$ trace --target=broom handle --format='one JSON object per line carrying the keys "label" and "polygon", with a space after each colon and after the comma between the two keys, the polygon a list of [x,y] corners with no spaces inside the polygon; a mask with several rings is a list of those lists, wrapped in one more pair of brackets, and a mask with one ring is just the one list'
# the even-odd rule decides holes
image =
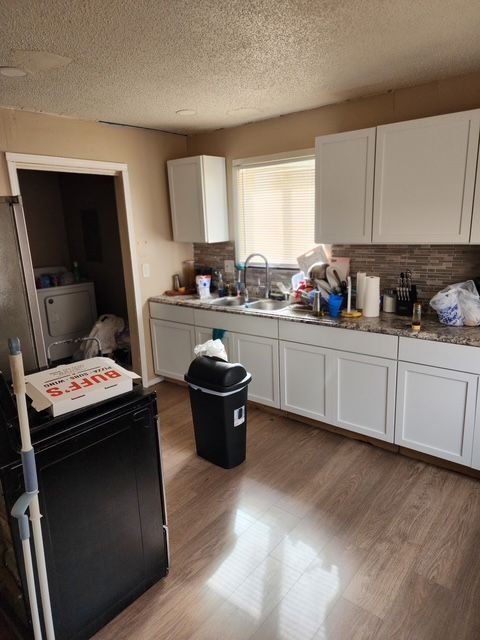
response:
{"label": "broom handle", "polygon": [[21,450],[26,492],[35,494],[32,498],[29,509],[29,515],[32,526],[35,549],[35,553],[42,605],[43,616],[47,640],[54,640],[55,636],[52,616],[42,532],[41,525],[41,516],[38,497],[38,486],[34,453],[31,441],[26,398],[26,388],[23,363],[19,338],[9,339],[10,363],[13,387],[16,398],[22,446]]}

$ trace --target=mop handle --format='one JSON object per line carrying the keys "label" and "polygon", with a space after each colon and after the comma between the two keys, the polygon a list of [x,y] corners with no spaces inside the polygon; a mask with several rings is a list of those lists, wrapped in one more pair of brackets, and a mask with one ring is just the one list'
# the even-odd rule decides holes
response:
{"label": "mop handle", "polygon": [[[21,347],[19,338],[10,338],[8,342],[9,346],[9,356],[13,387],[16,398],[21,440],[21,454],[26,494],[31,498],[29,502],[29,512],[32,525],[37,567],[45,628],[47,640],[54,640],[54,629],[51,608],[41,525],[41,516],[38,497],[38,485],[34,450],[31,441],[27,406],[26,401],[26,388]],[[19,518],[19,525],[24,535],[26,526],[22,523],[23,519]],[[22,545],[26,547],[26,541],[22,540]],[[32,611],[32,617],[36,615]]]}
{"label": "mop handle", "polygon": [[19,338],[11,338],[8,340],[9,348],[9,357],[13,387],[16,398],[19,421],[21,439],[22,451],[28,451],[32,449],[28,417],[26,398],[26,387],[24,373],[23,361]]}
{"label": "mop handle", "polygon": [[34,493],[24,493],[16,501],[11,511],[11,515],[17,520],[19,529],[19,534],[23,550],[27,588],[35,640],[42,640],[42,634],[38,606],[35,584],[34,570],[30,544],[30,528],[26,512],[29,508],[33,499],[37,495]]}

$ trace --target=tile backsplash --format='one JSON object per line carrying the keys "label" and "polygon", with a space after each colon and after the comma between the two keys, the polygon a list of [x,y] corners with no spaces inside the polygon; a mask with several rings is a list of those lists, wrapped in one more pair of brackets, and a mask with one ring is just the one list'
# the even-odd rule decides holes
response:
{"label": "tile backsplash", "polygon": [[[447,285],[480,276],[480,246],[476,245],[333,245],[331,255],[351,257],[351,274],[355,275],[357,271],[366,271],[369,275],[380,275],[382,291],[395,287],[401,270],[411,269],[413,276],[413,282],[417,284],[419,295],[422,301],[428,301],[434,294]],[[194,258],[196,266],[207,266],[223,270],[225,259],[235,260],[235,246],[233,241],[213,244],[194,244]],[[275,269],[272,274],[272,281],[288,281],[295,270]],[[257,273],[252,269],[252,278],[257,278]]]}

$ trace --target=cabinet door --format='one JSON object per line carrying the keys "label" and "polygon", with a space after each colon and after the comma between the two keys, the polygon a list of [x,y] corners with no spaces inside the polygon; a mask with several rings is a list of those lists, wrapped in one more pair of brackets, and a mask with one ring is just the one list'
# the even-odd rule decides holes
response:
{"label": "cabinet door", "polygon": [[470,111],[381,126],[377,128],[373,233],[373,241],[381,243],[469,243],[479,131],[479,110]]}
{"label": "cabinet door", "polygon": [[242,364],[248,372],[252,374],[252,381],[249,386],[248,393],[248,399],[268,406],[280,407],[279,390],[279,371],[278,340],[269,338],[237,334],[233,334],[234,342],[234,359]]}
{"label": "cabinet door", "polygon": [[193,326],[155,319],[150,319],[152,339],[154,365],[154,369],[157,374],[166,376],[173,379],[182,380],[194,356],[193,349],[195,341],[195,332]]}
{"label": "cabinet door", "polygon": [[472,460],[472,467],[476,469],[480,469],[480,385],[478,385],[477,394],[476,411],[474,433],[473,445]]}
{"label": "cabinet door", "polygon": [[[195,344],[201,344],[208,341],[208,340],[212,339],[212,329],[203,327],[196,327],[195,332]],[[234,343],[233,338],[231,333],[226,332],[222,340],[226,350],[229,362],[232,362],[234,359]]]}
{"label": "cabinet door", "polygon": [[333,425],[388,442],[393,442],[394,436],[395,394],[397,361],[343,352],[334,352],[333,360],[331,390],[333,401]]}
{"label": "cabinet door", "polygon": [[477,376],[471,374],[433,367],[403,362],[398,363],[398,381],[395,443],[402,446],[465,465],[470,465],[472,460],[472,448],[477,387]]}
{"label": "cabinet door", "polygon": [[371,243],[374,176],[375,128],[323,136],[316,138],[316,184],[315,241],[319,243]]}
{"label": "cabinet door", "polygon": [[174,240],[178,242],[206,242],[206,232],[204,218],[204,195],[202,173],[201,156],[168,161],[168,174],[173,233]]}
{"label": "cabinet door", "polygon": [[473,211],[471,231],[470,242],[473,244],[480,244],[480,155],[477,161],[477,176],[475,189]]}
{"label": "cabinet door", "polygon": [[327,392],[328,362],[330,350],[317,347],[284,341],[280,341],[280,373],[281,409],[321,421],[327,421]]}

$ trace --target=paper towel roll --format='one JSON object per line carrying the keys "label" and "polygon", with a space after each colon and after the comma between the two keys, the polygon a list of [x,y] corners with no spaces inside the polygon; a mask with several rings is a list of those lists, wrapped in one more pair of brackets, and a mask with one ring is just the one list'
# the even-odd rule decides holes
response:
{"label": "paper towel roll", "polygon": [[380,278],[377,276],[367,276],[366,278],[364,298],[363,309],[363,315],[366,317],[378,317],[380,312]]}
{"label": "paper towel roll", "polygon": [[357,272],[356,283],[356,308],[360,310],[363,309],[365,288],[366,274],[365,272]]}

